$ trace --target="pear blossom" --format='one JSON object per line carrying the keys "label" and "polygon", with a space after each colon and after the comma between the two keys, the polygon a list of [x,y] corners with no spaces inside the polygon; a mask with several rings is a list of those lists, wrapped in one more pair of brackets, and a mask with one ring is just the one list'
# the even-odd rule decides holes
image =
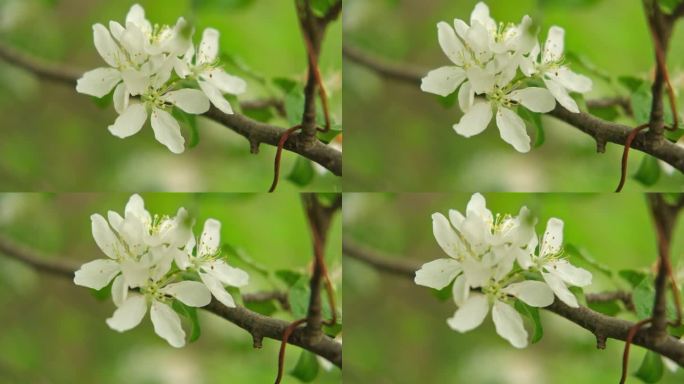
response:
{"label": "pear blossom", "polygon": [[[489,9],[484,2],[479,2],[472,12],[469,25],[463,20],[455,19],[453,26],[443,21],[437,24],[439,46],[452,64],[431,71],[422,79],[421,90],[445,97],[457,91],[459,106],[464,114],[459,123],[452,126],[457,133],[467,138],[483,132],[496,113],[496,122],[503,140],[511,145],[518,151],[524,153],[530,151],[530,139],[527,133],[524,120],[518,116],[517,111],[521,105],[534,113],[547,113],[555,108],[556,101],[572,112],[580,112],[576,104],[567,91],[585,93],[591,89],[591,80],[570,70],[562,61],[564,30],[559,27],[552,27],[544,47],[541,62],[536,62],[541,51],[531,17],[525,15],[519,24],[498,23],[490,16]],[[538,87],[536,83],[543,83],[546,88]]]}
{"label": "pear blossom", "polygon": [[[115,21],[110,21],[108,29],[100,23],[93,25],[94,46],[107,65],[87,72],[77,81],[76,91],[100,98],[112,92],[114,107],[119,116],[108,129],[115,137],[126,138],[138,133],[149,117],[155,138],[172,152],[178,154],[183,152],[185,141],[180,131],[180,125],[171,113],[174,108],[190,114],[202,114],[208,111],[211,102],[225,113],[232,113],[232,109],[221,93],[241,94],[246,90],[246,84],[242,78],[226,74],[217,62],[218,48],[218,31],[210,28],[205,30],[195,64],[191,64],[193,48],[190,38],[192,31],[190,25],[181,16],[174,26],[159,26],[146,19],[144,9],[136,3],[130,9],[123,25]],[[177,71],[180,78],[172,77],[172,71],[180,66],[181,56],[185,71]],[[199,89],[190,87],[196,84]]]}
{"label": "pear blossom", "polygon": [[[208,220],[201,238],[197,257],[189,258],[187,247],[190,243],[194,249],[194,239],[187,211],[181,207],[174,217],[153,215],[145,209],[143,198],[134,193],[126,204],[123,216],[113,211],[108,211],[107,220],[97,213],[91,216],[92,235],[97,245],[108,258],[95,260],[84,264],[74,275],[74,284],[100,290],[111,283],[111,298],[117,308],[113,315],[105,321],[112,330],[123,332],[138,326],[150,307],[150,316],[156,333],[174,347],[182,347],[185,343],[185,334],[180,324],[180,318],[170,305],[175,300],[192,307],[203,307],[211,301],[212,292],[226,306],[235,306],[233,298],[223,288],[222,283],[238,286],[246,285],[249,277],[246,272],[229,266],[223,261],[217,259],[220,223],[215,220]],[[179,273],[196,267],[201,281],[179,279]],[[217,284],[223,293],[221,297],[218,289]]]}
{"label": "pear blossom", "polygon": [[192,270],[197,272],[202,282],[217,300],[228,307],[236,307],[235,302],[232,296],[225,290],[224,285],[236,287],[242,287],[248,284],[249,276],[245,271],[228,265],[225,261],[219,258],[220,246],[220,233],[221,223],[214,219],[207,219],[198,245],[194,237],[190,238],[185,248],[185,252],[176,255],[176,263],[181,270]]}
{"label": "pear blossom", "polygon": [[451,291],[454,302],[458,308],[452,317],[447,320],[448,327],[459,332],[466,332],[480,326],[490,309],[497,333],[516,348],[526,347],[528,337],[520,315],[512,304],[518,300],[532,307],[544,307],[553,303],[555,295],[567,304],[577,306],[576,300],[565,284],[580,286],[590,285],[592,276],[589,272],[573,266],[566,260],[559,258],[562,241],[562,221],[555,219],[550,220],[539,251],[536,253],[538,239],[534,231],[536,220],[524,205],[517,216],[494,214],[487,208],[485,198],[476,192],[467,204],[465,215],[456,210],[450,210],[448,219],[440,213],[432,214],[433,232],[437,243],[449,257],[439,259],[426,263],[416,272],[414,280],[416,284],[440,290],[452,284]]}

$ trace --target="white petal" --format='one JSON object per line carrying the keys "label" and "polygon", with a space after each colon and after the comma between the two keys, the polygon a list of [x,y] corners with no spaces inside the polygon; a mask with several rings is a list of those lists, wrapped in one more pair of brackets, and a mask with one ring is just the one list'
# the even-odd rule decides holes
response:
{"label": "white petal", "polygon": [[209,82],[224,93],[236,95],[244,93],[246,91],[247,83],[241,78],[236,76],[230,75],[220,68],[212,68],[202,73],[201,77],[205,80]]}
{"label": "white petal", "polygon": [[129,101],[129,93],[124,83],[120,83],[115,89],[113,95],[113,102],[115,110],[117,113],[121,114],[127,109]]}
{"label": "white petal", "polygon": [[226,285],[237,287],[242,287],[248,284],[249,280],[249,275],[244,270],[230,266],[223,260],[214,260],[203,265],[204,271],[212,275]]}
{"label": "white petal", "polygon": [[225,289],[219,280],[212,276],[201,272],[198,273],[202,281],[207,287],[211,292],[216,299],[223,304],[228,307],[234,307],[236,306],[233,298]]}
{"label": "white petal", "polygon": [[492,105],[488,102],[480,102],[473,105],[465,114],[458,123],[453,126],[453,129],[459,134],[465,137],[470,137],[478,134],[485,130],[492,118]]}
{"label": "white petal", "polygon": [[218,41],[219,37],[219,33],[216,29],[210,28],[206,28],[203,32],[202,38],[201,40],[197,57],[197,64],[199,65],[207,63],[212,63],[215,61],[218,54],[219,43]]}
{"label": "white petal", "polygon": [[592,81],[588,77],[575,73],[565,66],[563,66],[554,71],[545,73],[550,77],[553,78],[565,88],[573,92],[584,93],[589,92],[592,88]]}
{"label": "white petal", "polygon": [[539,281],[527,280],[520,282],[511,284],[504,288],[502,292],[516,297],[527,304],[534,307],[545,307],[553,303],[554,299],[554,295],[548,285]]}
{"label": "white petal", "polygon": [[458,65],[463,65],[463,52],[464,48],[462,43],[457,36],[453,28],[448,24],[444,22],[440,22],[437,24],[438,34],[438,41],[443,51],[451,61]]}
{"label": "white petal", "polygon": [[546,269],[553,272],[557,276],[570,285],[583,287],[591,284],[592,280],[592,274],[588,271],[582,268],[576,267],[571,264],[566,260],[556,260],[546,265]]}
{"label": "white petal", "polygon": [[518,102],[533,112],[544,113],[548,112],[554,109],[555,105],[555,100],[552,94],[546,88],[533,87],[530,87],[519,90],[513,91],[508,95],[508,98]]}
{"label": "white petal", "polygon": [[561,250],[563,239],[563,228],[564,224],[562,220],[556,218],[552,218],[548,220],[545,232],[542,238],[542,241],[540,249],[540,256],[544,257],[545,256],[558,254]]}
{"label": "white petal", "polygon": [[446,254],[454,258],[459,258],[464,252],[464,246],[461,240],[445,216],[440,213],[435,213],[432,215],[433,233],[437,242]]}
{"label": "white petal", "polygon": [[151,217],[149,213],[145,208],[143,198],[138,194],[132,194],[128,200],[124,210],[126,218],[133,216],[138,218],[144,222],[148,223],[151,221]]}
{"label": "white petal", "polygon": [[464,112],[468,112],[470,108],[474,103],[474,93],[472,89],[469,81],[465,81],[461,86],[458,93],[458,101],[460,109]]}
{"label": "white petal", "polygon": [[121,261],[120,265],[121,271],[127,283],[130,287],[135,288],[139,287],[145,284],[149,278],[150,274],[149,266],[141,262],[136,261],[129,259]]}
{"label": "white petal", "polygon": [[528,269],[533,265],[531,253],[534,250],[524,249],[526,250],[521,249],[520,251],[516,253],[516,260],[522,269],[526,270]]}
{"label": "white petal", "polygon": [[479,293],[473,292],[464,304],[455,312],[454,316],[448,319],[447,323],[452,329],[462,333],[473,329],[479,326],[483,321],[489,310],[489,306],[487,298],[485,295]]}
{"label": "white petal", "polygon": [[460,265],[456,260],[443,258],[444,259],[439,259],[423,264],[419,270],[415,274],[414,282],[418,285],[424,286],[436,289],[441,289],[447,286],[461,271]]}
{"label": "white petal", "polygon": [[120,40],[121,36],[125,32],[125,28],[119,23],[115,21],[110,21],[109,24],[109,29],[111,34],[116,40]]}
{"label": "white petal", "polygon": [[185,346],[185,334],[181,326],[180,318],[171,307],[163,303],[157,301],[153,301],[150,312],[150,316],[154,327],[155,333],[167,341],[172,346],[178,348]]}
{"label": "white petal", "polygon": [[493,305],[492,314],[492,318],[494,322],[497,333],[512,344],[515,348],[523,348],[527,346],[527,333],[524,328],[522,319],[520,315],[512,306],[497,300]]}
{"label": "white petal", "polygon": [[121,75],[119,71],[113,68],[103,68],[94,69],[83,74],[83,76],[77,80],[76,91],[80,93],[98,97],[102,97],[110,92],[117,83],[121,81]]}
{"label": "white petal", "polygon": [[129,137],[139,132],[147,120],[147,113],[144,104],[135,103],[130,105],[122,114],[120,114],[112,125],[108,126],[108,130],[115,136],[121,138]]}
{"label": "white petal", "polygon": [[421,85],[421,90],[425,92],[436,94],[442,96],[446,96],[454,92],[463,81],[465,78],[465,72],[460,68],[452,66],[444,66],[431,71],[424,77],[422,78]]}
{"label": "white petal", "polygon": [[150,78],[146,73],[134,69],[128,68],[121,71],[121,76],[129,91],[131,95],[139,95],[145,92],[150,83]]}
{"label": "white petal", "polygon": [[579,108],[573,98],[571,97],[563,86],[555,80],[544,78],[544,83],[549,91],[554,97],[558,102],[562,106],[569,111],[575,113],[579,113]]}
{"label": "white petal", "polygon": [[184,152],[184,139],[180,132],[180,126],[173,116],[167,112],[158,108],[154,108],[152,112],[151,123],[156,140],[166,146],[171,152],[178,154]]}
{"label": "white petal", "polygon": [[174,260],[179,269],[184,270],[191,266],[190,260],[190,256],[188,255],[189,249],[188,251],[184,250],[176,250],[176,251],[174,255]]}
{"label": "white petal", "polygon": [[450,211],[449,209],[449,220],[451,224],[456,230],[460,230],[461,227],[465,219],[465,218],[459,211],[451,209]]}
{"label": "white petal", "polygon": [[559,299],[569,306],[575,308],[579,307],[577,300],[573,293],[568,289],[562,279],[554,274],[542,272],[542,276],[552,290]]}
{"label": "white petal", "polygon": [[182,79],[183,79],[192,74],[188,65],[188,62],[184,59],[176,58],[174,62],[174,69],[178,76]]}
{"label": "white petal", "polygon": [[96,49],[105,62],[112,67],[118,67],[121,54],[120,50],[110,33],[104,25],[98,23],[93,25],[94,44]]}
{"label": "white petal", "polygon": [[467,280],[468,284],[472,287],[480,287],[486,285],[489,280],[492,276],[494,272],[491,268],[476,260],[471,257],[466,257],[461,263],[461,267],[463,268],[463,272]]}
{"label": "white petal", "polygon": [[108,285],[112,280],[120,271],[120,267],[114,260],[106,259],[96,259],[81,266],[80,269],[75,272],[74,283],[77,285],[95,289],[98,290]]}
{"label": "white petal", "polygon": [[91,217],[91,227],[93,238],[100,249],[110,258],[115,259],[119,256],[119,252],[121,246],[119,241],[107,222],[100,214],[93,214]]}
{"label": "white petal", "polygon": [[123,218],[116,212],[112,211],[108,211],[108,220],[111,227],[117,232],[119,232],[122,224],[123,222]]}
{"label": "white petal", "polygon": [[194,281],[182,281],[180,282],[170,284],[161,289],[161,292],[167,295],[174,297],[188,306],[201,307],[208,305],[211,300],[211,294],[204,284]]}
{"label": "white petal", "polygon": [[544,49],[542,53],[542,63],[557,62],[562,59],[564,48],[564,29],[556,26],[552,26],[549,30],[548,34],[547,39],[544,45]]}
{"label": "white petal", "polygon": [[214,106],[223,112],[227,114],[233,114],[233,110],[230,104],[216,87],[211,84],[207,82],[202,80],[198,80],[198,83],[201,89],[209,99]]}
{"label": "white petal", "polygon": [[506,142],[510,144],[519,152],[524,153],[529,152],[530,148],[530,139],[526,131],[524,122],[516,113],[509,109],[504,107],[499,107],[496,117],[497,126],[499,129],[501,138]]}
{"label": "white petal", "polygon": [[111,317],[106,320],[107,325],[112,329],[121,332],[129,330],[137,326],[142,320],[147,310],[147,304],[144,296],[137,294],[131,294],[118,308]]}
{"label": "white petal", "polygon": [[200,238],[199,242],[198,251],[198,255],[213,255],[217,253],[220,245],[220,235],[221,223],[214,219],[207,219],[204,224],[203,231]]}
{"label": "white petal", "polygon": [[128,23],[130,22],[133,23],[144,31],[147,32],[151,32],[151,26],[149,21],[145,17],[145,12],[143,8],[138,4],[134,4],[130,9],[126,17],[125,22]]}
{"label": "white petal", "polygon": [[477,3],[473,10],[471,14],[471,24],[478,22],[492,32],[496,27],[495,21],[490,17],[490,12],[488,6],[482,1]]}
{"label": "white petal", "polygon": [[145,43],[147,39],[141,30],[133,23],[128,23],[125,32],[121,35],[120,42],[122,46],[127,53],[129,59],[136,64],[140,64],[147,60],[148,56],[145,50]]}
{"label": "white petal", "polygon": [[478,193],[474,193],[471,197],[467,204],[466,209],[466,214],[468,217],[473,216],[481,218],[485,222],[493,223],[493,215],[491,211],[486,207],[486,200],[482,194]]}
{"label": "white petal", "polygon": [[193,114],[200,114],[204,113],[208,110],[210,105],[208,99],[201,90],[184,88],[179,90],[169,92],[162,96],[161,99],[169,102],[175,105],[185,112]]}
{"label": "white petal", "polygon": [[465,303],[469,296],[470,290],[465,277],[462,273],[455,279],[453,284],[452,291],[453,299],[456,305],[460,307]]}
{"label": "white petal", "polygon": [[128,294],[128,287],[123,276],[124,275],[118,275],[114,280],[112,284],[111,291],[112,300],[117,307],[121,306],[127,298]]}
{"label": "white petal", "polygon": [[494,75],[487,70],[477,66],[473,66],[466,70],[466,74],[469,81],[471,85],[473,91],[477,94],[487,93],[492,91],[494,87],[496,79]]}

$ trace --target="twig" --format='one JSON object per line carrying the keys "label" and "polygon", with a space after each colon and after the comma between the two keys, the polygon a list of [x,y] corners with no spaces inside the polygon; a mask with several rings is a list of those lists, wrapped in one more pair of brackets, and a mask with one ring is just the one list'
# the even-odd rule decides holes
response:
{"label": "twig", "polygon": [[243,302],[248,303],[265,302],[273,300],[277,301],[284,310],[290,310],[290,306],[288,296],[286,292],[278,291],[264,291],[258,292],[246,293],[242,294],[242,298]]}
{"label": "twig", "polygon": [[302,125],[298,125],[293,127],[286,130],[281,136],[278,143],[274,160],[274,173],[273,180],[271,186],[268,191],[270,193],[274,192],[278,184],[280,175],[280,169],[282,150],[290,135],[298,130],[302,129]]}
{"label": "twig", "polygon": [[623,353],[622,366],[622,371],[620,380],[619,384],[624,384],[626,380],[628,371],[629,360],[629,356],[630,348],[634,338],[643,326],[649,324],[654,320],[652,318],[648,318],[640,321],[633,325],[629,330],[627,336],[625,340],[625,345]]}
{"label": "twig", "polygon": [[285,329],[283,333],[281,345],[279,351],[277,376],[274,384],[279,384],[282,380],[284,369],[284,361],[285,357],[286,347],[289,341],[291,335],[298,326],[306,322],[308,319],[304,318],[293,322]]}
{"label": "twig", "polygon": [[626,141],[624,145],[623,154],[621,162],[621,175],[619,183],[615,191],[617,193],[621,192],[623,188],[626,181],[627,168],[628,164],[628,158],[629,150],[635,138],[640,131],[650,126],[650,124],[648,123],[639,126],[633,129],[628,135]]}
{"label": "twig", "polygon": [[393,63],[379,57],[375,56],[349,44],[343,44],[343,56],[348,59],[356,63],[371,69],[386,78],[411,83],[417,86],[420,85],[421,79],[428,71],[417,68],[413,68],[403,65]]}
{"label": "twig", "polygon": [[585,294],[585,298],[588,303],[603,303],[618,300],[622,302],[627,310],[634,311],[635,309],[631,293],[624,291],[610,291],[608,292],[589,293]]}
{"label": "twig", "polygon": [[592,99],[586,101],[587,108],[607,108],[615,106],[619,107],[623,110],[626,115],[631,117],[633,116],[633,112],[630,100],[626,97],[614,97],[610,98]]}
{"label": "twig", "polygon": [[350,238],[346,237],[343,240],[343,254],[359,260],[385,272],[404,277],[413,279],[417,269],[418,262],[413,263],[405,260],[394,257],[358,243]]}
{"label": "twig", "polygon": [[[202,308],[225,319],[250,333],[253,339],[253,343],[256,348],[260,348],[264,337],[277,340],[281,340],[284,331],[290,324],[285,321],[268,317],[241,307],[230,308],[213,299],[211,303]],[[79,268],[75,265],[53,261],[49,258],[25,246],[20,246],[15,242],[4,237],[0,237],[0,252],[9,258],[17,260],[40,271],[49,273],[66,278],[73,279],[74,272]],[[339,367],[342,367],[342,345],[331,338],[325,335],[315,340],[306,337],[303,330],[295,330],[289,338],[289,343],[301,347],[325,358]]]}
{"label": "twig", "polygon": [[[269,145],[276,146],[286,129],[256,121],[240,114],[227,115],[216,108],[212,106],[204,116],[217,122],[234,131],[247,139],[252,153],[258,153],[259,145],[263,143]],[[18,53],[10,48],[0,44],[0,59],[4,60],[9,63],[25,69],[44,79],[57,82],[74,87],[79,76],[80,71],[75,72],[52,64],[45,64],[29,56]],[[313,161],[323,166],[338,176],[342,176],[342,153],[318,140],[311,140],[298,135],[293,137],[284,145],[284,149],[296,153]]]}

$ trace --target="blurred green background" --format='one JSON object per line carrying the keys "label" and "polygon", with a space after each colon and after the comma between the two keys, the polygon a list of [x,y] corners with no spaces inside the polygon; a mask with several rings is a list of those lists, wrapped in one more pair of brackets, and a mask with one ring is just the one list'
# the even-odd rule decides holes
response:
{"label": "blurred green background", "polygon": [[[87,288],[76,286],[67,279],[36,273],[29,267],[0,255],[0,383],[56,383],[168,384],[259,383],[272,382],[276,376],[279,341],[264,339],[263,349],[253,349],[251,335],[229,322],[203,310],[198,311],[202,333],[199,340],[180,349],[173,348],[155,334],[148,316],[135,329],[120,334],[108,328],[105,321],[116,309],[110,300],[98,301]],[[256,263],[271,271],[285,269],[308,274],[312,257],[310,234],[298,194],[258,195],[234,194],[143,194],[147,209],[154,213],[173,215],[181,205],[185,207],[196,217],[195,234],[199,235],[204,219],[215,218],[222,222],[222,241],[243,250]],[[109,209],[122,212],[129,194],[0,194],[0,233],[21,243],[77,265],[103,256],[92,239],[89,216],[94,213],[106,214]],[[326,255],[332,279],[338,287],[338,303],[341,303],[341,219],[335,218],[331,230]],[[229,255],[229,264],[245,269],[250,275],[250,283],[241,293],[283,289],[282,283],[272,277],[266,278],[249,265]],[[288,346],[284,384],[301,382],[286,374],[294,368],[301,351],[298,347]],[[334,368],[328,372],[321,369],[316,383],[340,383],[341,370]],[[291,321],[290,314],[280,310],[271,316]]]}
{"label": "blurred green background", "polygon": [[[421,92],[419,87],[384,79],[349,60],[345,60],[344,107],[349,128],[346,137],[348,145],[345,158],[345,191],[406,191],[419,192],[442,191],[565,191],[597,192],[614,190],[619,181],[621,146],[608,144],[605,154],[598,154],[592,138],[550,117],[543,117],[547,142],[527,154],[520,154],[502,140],[494,123],[480,135],[467,139],[456,134],[451,127],[461,118],[458,106],[443,108],[437,96]],[[544,41],[550,25],[561,25],[566,31],[566,50],[581,55],[602,72],[614,78],[623,75],[649,77],[654,65],[653,50],[641,3],[620,0],[488,0],[491,14],[497,21],[518,23],[525,13],[541,23],[540,41]],[[436,22],[459,18],[468,21],[476,0],[387,0],[381,1],[345,0],[344,28],[345,44],[351,44],[397,64],[407,63],[427,70],[450,64],[437,43]],[[673,35],[668,64],[674,85],[679,91],[684,90],[684,23],[680,22]],[[571,68],[594,79],[594,90],[585,96],[589,99],[621,95],[628,96],[627,90],[619,85],[610,86],[585,69],[573,63]],[[684,175],[662,176],[653,190],[682,190]],[[635,173],[644,154],[634,151],[630,154],[629,174]],[[630,179],[624,190],[640,191],[645,188]],[[684,105],[680,97],[680,113],[684,113]],[[627,119],[619,119],[630,125],[636,125]],[[527,129],[533,139],[534,130]]]}
{"label": "blurred green background", "polygon": [[[154,139],[149,123],[135,136],[122,140],[110,134],[107,129],[117,116],[112,106],[99,108],[90,96],[79,94],[69,86],[45,82],[24,71],[0,62],[0,113],[2,117],[0,147],[0,190],[11,191],[191,191],[225,191],[250,192],[267,190],[272,180],[274,147],[262,144],[259,155],[250,154],[248,141],[232,131],[207,119],[199,118],[200,143],[179,155],[174,155]],[[194,22],[196,29],[194,41],[198,45],[203,28],[212,27],[220,31],[221,53],[231,57],[237,64],[222,61],[228,71],[243,77],[248,81],[248,92],[240,96],[241,101],[283,96],[281,90],[272,84],[274,77],[297,80],[302,86],[306,75],[306,55],[293,3],[289,1],[267,0],[140,0],[152,23],[173,24],[180,15]],[[106,24],[111,20],[123,22],[133,0],[0,0],[0,42],[30,55],[85,71],[105,65],[93,46],[91,26],[96,23]],[[341,22],[333,22],[327,35],[321,59],[321,68],[331,99],[331,114],[341,124]],[[322,170],[305,190],[335,191],[340,189],[340,179]],[[297,156],[285,150],[282,161],[283,179],[290,173]],[[269,121],[283,127],[291,126],[286,120],[276,116]],[[281,190],[300,190],[294,184],[282,181]],[[187,143],[190,130],[182,129]],[[262,116],[273,111],[259,111]]]}
{"label": "blurred green background", "polygon": [[[544,334],[542,341],[518,351],[496,334],[489,314],[481,326],[465,334],[452,331],[445,322],[457,309],[451,300],[439,301],[431,289],[415,285],[412,280],[382,273],[352,258],[344,256],[344,286],[347,333],[345,340],[345,383],[393,383],[543,384],[618,383],[624,342],[608,340],[606,350],[596,350],[596,339],[591,333],[554,314],[541,311]],[[549,217],[560,217],[565,223],[565,243],[583,248],[595,259],[615,272],[624,269],[650,270],[657,257],[655,236],[644,194],[485,194],[487,205],[493,212],[517,214],[521,205],[527,205],[539,219],[537,233],[542,234]],[[463,212],[471,194],[352,194],[344,195],[344,236],[399,258],[413,261],[418,265],[445,256],[434,239],[430,217],[433,212],[447,213],[450,208]],[[590,270],[594,277],[592,285],[585,288],[585,293],[629,288],[617,275],[610,279],[576,257],[570,257],[572,263]],[[684,228],[681,224],[675,229],[672,257],[674,266],[684,267]],[[641,347],[634,347],[631,354],[630,372],[636,372],[645,352]],[[680,368],[676,373],[666,372],[661,383],[684,383],[684,371]],[[642,383],[637,378],[629,377],[628,383]],[[619,315],[633,321],[634,314]]]}

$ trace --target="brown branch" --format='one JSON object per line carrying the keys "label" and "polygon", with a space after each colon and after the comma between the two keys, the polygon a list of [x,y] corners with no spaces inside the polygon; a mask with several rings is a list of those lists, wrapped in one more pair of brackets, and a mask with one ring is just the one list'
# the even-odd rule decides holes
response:
{"label": "brown branch", "polygon": [[615,191],[617,193],[621,192],[625,184],[627,176],[628,159],[629,151],[633,141],[640,131],[651,126],[647,123],[636,127],[628,134],[624,147],[623,152],[621,163],[621,175],[618,186]]}
{"label": "brown branch", "polygon": [[343,240],[343,254],[363,262],[385,272],[412,279],[418,269],[416,266],[419,262],[412,262],[397,258],[358,243],[350,238],[346,237]]}
{"label": "brown branch", "polygon": [[599,108],[620,107],[627,116],[633,117],[633,111],[630,99],[626,97],[614,97],[610,98],[592,99],[586,101],[587,108]]}
{"label": "brown branch", "polygon": [[[253,345],[257,348],[261,347],[263,338],[268,338],[276,340],[280,340],[289,323],[285,321],[265,316],[242,307],[231,308],[227,307],[213,298],[211,303],[202,308],[225,319],[250,333],[253,339]],[[55,257],[50,258],[29,248],[4,237],[0,237],[0,253],[12,259],[17,260],[42,272],[50,273],[62,277],[72,279],[78,266],[55,261]],[[301,347],[325,358],[339,367],[342,367],[342,345],[326,335],[322,335],[314,341],[306,336],[303,329],[294,331],[289,339],[289,343]]]}
{"label": "brown branch", "polygon": [[286,113],[285,106],[283,100],[278,99],[274,98],[269,98],[265,99],[260,99],[241,101],[240,104],[240,108],[243,110],[254,110],[267,108],[271,107],[275,109],[278,115],[282,117],[286,117]]}
{"label": "brown branch", "polygon": [[622,302],[626,309],[630,311],[634,311],[635,309],[631,293],[624,291],[610,291],[606,292],[589,293],[585,294],[585,298],[588,303],[602,303],[609,302],[617,300]]}
{"label": "brown branch", "polygon": [[289,298],[286,292],[278,291],[261,291],[259,292],[245,293],[241,295],[243,302],[248,303],[266,302],[273,300],[277,301],[284,310],[290,310]]}
{"label": "brown branch", "polygon": [[[607,338],[619,340],[627,340],[630,330],[635,324],[629,321],[607,316],[583,306],[576,308],[569,307],[559,300],[555,300],[550,306],[542,308],[567,319],[594,334],[597,339],[597,346],[604,346]],[[654,338],[647,328],[635,333],[633,343],[667,357],[684,367],[684,344],[674,337],[667,335],[663,337]],[[355,248],[353,257],[383,272],[389,272],[396,275],[413,279],[415,271],[419,269],[419,263],[411,264],[404,262],[398,257],[379,256],[378,252],[361,254],[370,248]],[[344,239],[343,247],[345,255],[352,256],[348,251],[349,239]]]}
{"label": "brown branch", "polygon": [[[276,146],[285,129],[277,126],[259,122],[239,114],[227,115],[211,105],[210,110],[202,115],[223,125],[244,137],[249,141],[252,153],[257,153],[260,143]],[[9,63],[27,70],[42,78],[75,87],[77,80],[83,72],[76,72],[50,64],[46,64],[36,59],[17,52],[8,47],[0,44],[0,59],[4,60]],[[295,134],[285,143],[284,148],[309,159],[323,166],[338,176],[342,176],[342,153],[318,140],[313,140]]]}
{"label": "brown branch", "polygon": [[[573,113],[558,105],[549,114],[569,124],[595,139],[598,152],[604,152],[606,143],[610,142],[624,146],[633,127],[607,121],[583,112]],[[416,86],[420,84],[421,79],[427,72],[400,65],[389,63],[349,45],[345,45],[343,49],[344,56],[386,77],[408,83]],[[675,168],[684,173],[684,149],[660,136],[641,134],[636,136],[632,148],[651,155],[671,165]]]}

